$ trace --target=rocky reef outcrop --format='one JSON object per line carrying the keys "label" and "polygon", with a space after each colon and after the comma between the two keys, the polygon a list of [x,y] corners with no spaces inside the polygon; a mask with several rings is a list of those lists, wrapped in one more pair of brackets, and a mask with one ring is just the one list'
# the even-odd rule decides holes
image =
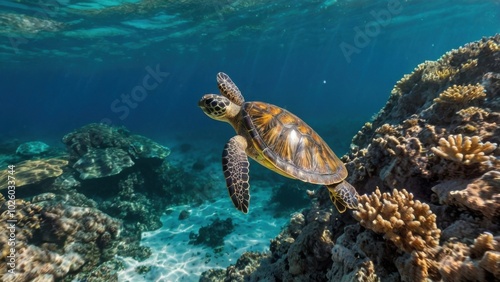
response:
{"label": "rocky reef outcrop", "polygon": [[[124,265],[114,256],[131,257],[141,262],[153,253],[149,248],[140,246],[141,232],[161,228],[160,218],[169,205],[192,203],[197,205],[212,196],[211,185],[196,175],[168,163],[169,149],[146,137],[133,134],[127,130],[102,124],[89,124],[65,135],[62,140],[67,150],[50,150],[35,154],[21,153],[15,146],[8,146],[3,153],[13,155],[18,162],[9,164],[11,168],[0,171],[0,177],[5,180],[0,187],[0,229],[4,234],[0,240],[0,268],[7,271],[12,254],[13,272],[1,273],[0,281],[117,281],[117,273]],[[16,147],[22,148],[23,152],[39,151],[32,143]],[[16,239],[9,241],[11,235]]]}
{"label": "rocky reef outcrop", "polygon": [[328,196],[324,188],[311,195],[314,199],[311,207],[293,215],[288,225],[271,243],[269,253],[260,254],[248,253],[243,255],[237,264],[224,270],[211,270],[204,273],[199,281],[471,281],[500,281],[500,275],[500,205],[500,57],[500,35],[473,42],[447,53],[437,60],[424,62],[395,84],[387,103],[371,122],[367,122],[353,139],[351,150],[342,158],[349,172],[348,181],[356,187],[361,195],[359,209],[345,214],[338,214],[329,202]]}

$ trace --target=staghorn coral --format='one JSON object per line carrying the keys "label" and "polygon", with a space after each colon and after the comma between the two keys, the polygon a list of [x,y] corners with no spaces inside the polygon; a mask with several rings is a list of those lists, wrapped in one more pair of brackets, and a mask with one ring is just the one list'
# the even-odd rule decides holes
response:
{"label": "staghorn coral", "polygon": [[[20,187],[26,185],[38,183],[46,179],[55,178],[63,173],[63,168],[68,164],[67,160],[60,158],[51,158],[49,159],[29,160],[21,162],[22,163],[15,164],[15,181],[16,187]],[[0,172],[0,179],[6,179],[9,174],[9,170],[4,170]],[[0,185],[0,190],[5,189],[9,186],[7,181],[3,181]]]}
{"label": "staghorn coral", "polygon": [[427,204],[422,203],[417,200],[413,200],[413,194],[409,193],[404,189],[400,191],[394,189],[392,195],[388,193],[381,193],[378,188],[370,196],[366,195],[361,196],[359,200],[359,210],[353,213],[354,217],[359,220],[361,225],[378,233],[383,233],[385,238],[393,242],[399,248],[404,251],[409,252],[414,250],[423,251],[429,248],[437,246],[439,242],[440,230],[436,225],[436,217],[432,212]]}
{"label": "staghorn coral", "polygon": [[434,153],[442,158],[467,165],[477,163],[481,163],[489,161],[494,161],[495,157],[487,155],[494,151],[497,147],[497,144],[488,142],[484,143],[481,142],[481,138],[478,136],[468,137],[470,136],[463,137],[461,133],[457,135],[452,135],[448,136],[448,140],[442,137],[439,141],[439,147],[432,147],[431,149]]}
{"label": "staghorn coral", "polygon": [[447,104],[468,104],[475,100],[481,99],[486,97],[485,90],[481,84],[477,84],[475,85],[454,85],[450,87],[441,93],[438,98],[434,98],[434,102],[438,103]]}

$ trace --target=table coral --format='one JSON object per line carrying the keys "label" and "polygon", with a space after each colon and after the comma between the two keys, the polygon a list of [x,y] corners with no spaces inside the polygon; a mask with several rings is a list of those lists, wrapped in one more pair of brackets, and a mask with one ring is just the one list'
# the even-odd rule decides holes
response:
{"label": "table coral", "polygon": [[[46,179],[54,178],[62,174],[64,167],[68,164],[67,160],[60,158],[50,158],[48,159],[28,160],[15,164],[15,179],[16,187],[20,187],[26,185],[38,183]],[[0,179],[6,179],[9,174],[9,170],[4,170],[0,172]],[[8,185],[7,181],[3,181],[0,185],[0,189],[6,189]]]}
{"label": "table coral", "polygon": [[475,136],[471,137],[467,136],[463,137],[461,133],[457,135],[452,135],[448,136],[448,140],[441,138],[438,147],[432,147],[431,149],[437,156],[460,163],[467,165],[486,162],[495,160],[495,157],[489,155],[497,148],[497,144],[488,142],[482,144],[480,136]]}
{"label": "table coral", "polygon": [[385,238],[391,241],[402,250],[408,252],[415,250],[422,251],[428,248],[437,246],[439,242],[440,231],[437,227],[436,222],[436,216],[433,214],[428,205],[417,200],[413,200],[413,194],[409,193],[404,189],[400,191],[394,189],[392,195],[388,193],[381,193],[379,188],[369,196],[365,195],[361,196],[359,210],[353,213],[354,217],[359,220],[361,225],[378,233],[383,233]]}
{"label": "table coral", "polygon": [[93,149],[84,154],[73,166],[80,174],[80,179],[92,179],[115,175],[119,173],[125,168],[133,166],[134,163],[129,155],[120,148],[112,148],[100,149]]}

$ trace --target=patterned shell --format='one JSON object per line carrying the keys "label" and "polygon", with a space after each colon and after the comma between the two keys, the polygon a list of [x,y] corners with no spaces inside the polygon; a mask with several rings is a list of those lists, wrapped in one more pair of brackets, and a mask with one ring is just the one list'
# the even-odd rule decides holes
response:
{"label": "patterned shell", "polygon": [[243,104],[243,124],[249,132],[254,144],[255,148],[280,171],[284,174],[310,183],[326,185],[337,183],[345,179],[347,175],[347,171],[343,163],[334,153],[318,134],[301,119],[289,112],[279,107],[270,104],[259,102],[248,102]]}

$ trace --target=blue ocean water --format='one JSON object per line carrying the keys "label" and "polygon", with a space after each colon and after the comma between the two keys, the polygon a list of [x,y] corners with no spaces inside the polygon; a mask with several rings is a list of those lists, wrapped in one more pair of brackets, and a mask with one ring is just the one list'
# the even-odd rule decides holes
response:
{"label": "blue ocean water", "polygon": [[[102,121],[125,126],[134,132],[152,137],[168,135],[186,139],[211,137],[226,140],[232,133],[229,127],[206,118],[195,104],[204,93],[217,93],[215,74],[220,71],[228,73],[241,89],[247,100],[267,101],[289,109],[314,127],[335,150],[345,151],[353,134],[383,106],[395,82],[424,60],[435,60],[443,53],[471,41],[500,32],[500,6],[498,1],[402,1],[396,0],[374,1],[356,0],[296,1],[142,1],[87,1],[61,0],[44,2],[28,1],[0,1],[0,76],[2,107],[0,111],[2,138],[45,139],[55,138],[85,124]],[[144,79],[153,70],[159,74],[147,90],[143,87]]]}
{"label": "blue ocean water", "polygon": [[[437,59],[449,50],[500,32],[500,0],[425,1],[421,0],[316,0],[309,1],[215,0],[204,1],[140,0],[30,0],[4,1],[0,4],[0,156],[3,162],[17,160],[48,167],[48,161],[59,161],[60,174],[36,178],[38,166],[33,166],[17,190],[17,198],[43,202],[37,215],[42,227],[20,226],[37,230],[33,238],[23,238],[34,254],[57,253],[64,257],[64,271],[42,265],[18,272],[30,282],[29,271],[42,270],[56,280],[94,270],[103,262],[113,261],[116,272],[104,277],[118,277],[119,281],[197,281],[203,271],[232,265],[246,251],[269,252],[269,243],[290,220],[289,215],[311,204],[304,192],[309,186],[300,186],[251,162],[252,210],[246,215],[234,209],[226,192],[224,176],[220,168],[220,154],[225,143],[235,133],[229,125],[208,119],[196,104],[205,93],[218,93],[216,74],[221,71],[230,75],[248,101],[264,101],[284,107],[299,116],[316,130],[340,157],[348,151],[352,138],[385,104],[395,83],[424,61]],[[121,131],[101,131],[107,144],[88,149],[85,137],[61,143],[62,136],[91,123],[103,123],[127,128],[131,132],[145,137],[132,140]],[[26,141],[42,141],[70,155],[38,163],[39,156],[17,154],[10,149]],[[152,140],[173,150],[162,149],[153,158],[140,149],[142,144],[158,149]],[[209,242],[213,234],[218,235],[223,245]],[[72,246],[88,242],[90,251]],[[79,228],[80,232],[75,238],[66,235]],[[49,263],[62,260],[44,255]],[[112,167],[124,159],[128,162],[122,167]],[[27,255],[27,265],[38,259]],[[210,235],[202,236],[203,227],[207,231]],[[74,152],[82,148],[81,156]]]}

